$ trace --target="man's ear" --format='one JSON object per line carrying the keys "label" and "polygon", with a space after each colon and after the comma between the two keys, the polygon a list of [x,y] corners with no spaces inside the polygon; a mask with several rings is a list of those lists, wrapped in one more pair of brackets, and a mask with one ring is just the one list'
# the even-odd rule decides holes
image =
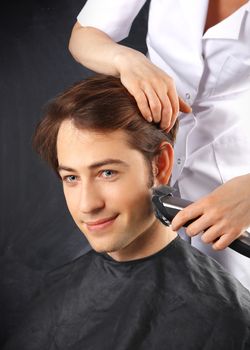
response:
{"label": "man's ear", "polygon": [[169,181],[172,171],[173,166],[174,154],[173,148],[168,142],[164,141],[165,142],[162,142],[159,148],[159,154],[155,157],[153,161],[153,165],[154,185],[157,186],[162,185],[166,185]]}

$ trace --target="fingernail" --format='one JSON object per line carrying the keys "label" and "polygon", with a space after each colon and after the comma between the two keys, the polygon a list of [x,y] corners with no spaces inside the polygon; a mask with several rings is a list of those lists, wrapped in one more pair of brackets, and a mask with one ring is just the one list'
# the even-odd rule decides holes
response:
{"label": "fingernail", "polygon": [[169,226],[173,231],[177,231],[178,230],[178,226],[174,225],[176,224],[171,223]]}
{"label": "fingernail", "polygon": [[152,120],[152,117],[148,117],[147,120],[148,122],[152,122],[153,118]]}

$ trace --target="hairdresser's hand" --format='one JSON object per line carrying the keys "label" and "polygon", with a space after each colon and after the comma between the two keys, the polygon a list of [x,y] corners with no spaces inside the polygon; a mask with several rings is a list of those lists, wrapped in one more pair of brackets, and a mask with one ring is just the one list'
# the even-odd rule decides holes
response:
{"label": "hairdresser's hand", "polygon": [[172,230],[178,230],[183,224],[191,219],[198,218],[186,228],[187,234],[192,237],[203,231],[202,237],[201,237],[204,243],[212,243],[213,248],[216,250],[220,250],[225,248],[245,231],[250,225],[250,174],[238,177],[237,177],[220,186],[210,194],[193,203],[177,214],[172,223]]}
{"label": "hairdresser's hand", "polygon": [[134,97],[142,114],[146,120],[160,123],[161,128],[168,131],[172,128],[178,115],[179,111],[190,113],[191,109],[177,94],[176,88],[173,79],[160,69],[153,64],[141,53],[131,49],[120,55],[116,60],[116,67],[120,76],[121,82]]}

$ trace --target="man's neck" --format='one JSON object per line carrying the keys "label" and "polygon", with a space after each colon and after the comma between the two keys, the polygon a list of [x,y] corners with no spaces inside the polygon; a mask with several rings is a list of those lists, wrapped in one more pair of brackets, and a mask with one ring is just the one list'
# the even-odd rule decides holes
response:
{"label": "man's neck", "polygon": [[172,231],[170,227],[163,226],[157,219],[150,229],[142,234],[128,246],[118,251],[108,253],[114,260],[119,261],[128,261],[141,259],[152,255],[156,253],[168,245],[171,241],[177,237],[176,232]]}

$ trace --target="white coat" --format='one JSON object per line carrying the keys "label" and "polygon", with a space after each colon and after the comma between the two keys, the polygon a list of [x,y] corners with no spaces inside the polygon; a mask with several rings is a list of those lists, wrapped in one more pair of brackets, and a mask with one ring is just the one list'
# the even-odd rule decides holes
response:
{"label": "white coat", "polygon": [[[192,107],[192,113],[179,116],[180,126],[175,147],[175,163],[172,176],[172,185],[178,186],[181,197],[194,201],[207,194],[226,181],[236,176],[250,173],[250,0],[234,13],[216,25],[210,28],[204,34],[204,30],[209,0],[151,0],[148,23],[147,43],[149,59],[174,79],[177,87],[178,94],[186,100]],[[95,27],[103,31],[116,41],[124,39],[128,34],[134,19],[146,0],[88,0],[77,18],[81,25]],[[220,252],[215,252],[209,245],[202,243],[199,236],[192,239],[192,244],[207,254],[215,258],[238,278],[250,290],[250,260],[242,256],[228,248]]]}

